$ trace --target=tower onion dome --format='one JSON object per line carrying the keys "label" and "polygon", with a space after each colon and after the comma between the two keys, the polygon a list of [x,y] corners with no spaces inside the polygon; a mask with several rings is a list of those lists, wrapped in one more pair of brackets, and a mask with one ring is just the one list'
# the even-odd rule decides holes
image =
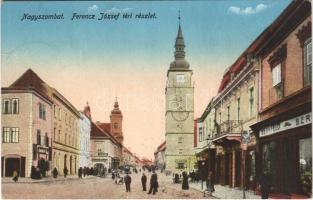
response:
{"label": "tower onion dome", "polygon": [[[178,35],[177,33],[177,35],[175,45],[175,54],[174,52],[175,60],[170,64],[170,68],[172,69],[176,68],[183,69],[189,69],[189,64],[185,59],[185,50],[184,52],[185,45],[183,36],[181,26],[179,21]],[[179,19],[180,21],[180,16]]]}
{"label": "tower onion dome", "polygon": [[121,112],[119,108],[119,103],[118,105],[117,97],[114,104],[114,108],[111,112],[111,114],[121,114]]}

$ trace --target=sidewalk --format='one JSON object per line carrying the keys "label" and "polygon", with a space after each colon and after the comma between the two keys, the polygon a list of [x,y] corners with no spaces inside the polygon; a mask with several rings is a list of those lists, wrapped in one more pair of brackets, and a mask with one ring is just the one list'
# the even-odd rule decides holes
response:
{"label": "sidewalk", "polygon": [[[59,181],[77,180],[79,180],[78,176],[76,175],[69,175],[71,176],[67,176],[67,178],[64,178],[64,176],[58,176],[58,178],[54,178],[51,176],[43,178],[38,180],[36,179],[32,179],[28,177],[24,178],[25,177],[19,177],[18,181],[15,183],[12,179],[12,177],[2,177],[1,179],[1,183],[3,184],[7,184],[11,183],[16,184],[23,183],[21,184],[30,183],[45,183]],[[87,176],[82,178],[84,179],[82,180],[86,179],[90,179],[97,178],[97,176]]]}
{"label": "sidewalk", "polygon": [[[211,195],[214,197],[224,199],[243,199],[243,191],[237,188],[231,188],[227,186],[215,185],[214,184],[215,192]],[[189,182],[189,186],[192,188],[202,192],[206,187],[205,181],[203,184],[203,189],[201,189],[201,182],[195,183],[197,182],[193,183]],[[245,198],[248,199],[261,199],[261,197],[257,195],[254,194],[254,191],[245,191]]]}

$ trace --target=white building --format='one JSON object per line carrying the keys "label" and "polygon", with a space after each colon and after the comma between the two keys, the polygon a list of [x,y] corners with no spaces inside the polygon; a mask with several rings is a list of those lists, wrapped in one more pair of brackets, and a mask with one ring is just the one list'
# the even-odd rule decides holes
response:
{"label": "white building", "polygon": [[80,134],[79,136],[80,140],[79,159],[79,167],[87,167],[91,165],[90,152],[90,138],[91,126],[91,122],[90,118],[86,116],[85,111],[85,110],[89,108],[88,103],[87,104],[84,111],[85,112],[80,112],[81,118],[79,122]]}

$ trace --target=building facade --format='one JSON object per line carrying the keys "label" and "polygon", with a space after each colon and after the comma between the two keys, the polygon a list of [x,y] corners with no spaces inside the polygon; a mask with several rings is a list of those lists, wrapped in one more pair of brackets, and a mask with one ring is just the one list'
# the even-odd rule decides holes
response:
{"label": "building facade", "polygon": [[166,144],[164,141],[157,149],[154,153],[155,161],[155,166],[162,171],[166,168],[165,161],[165,156]]}
{"label": "building facade", "polygon": [[51,156],[52,150],[51,146],[52,118],[52,100],[34,88],[30,88],[24,81],[21,81],[21,78],[35,84],[37,81],[42,82],[42,80],[31,70],[27,70],[17,81],[7,88],[2,88],[2,141],[1,156],[2,170],[1,175],[6,177],[13,175],[13,171],[16,170],[21,177],[30,177],[32,167],[39,168],[43,176],[50,175],[52,164]]}
{"label": "building facade", "polygon": [[111,135],[100,127],[101,123],[93,123],[92,121],[91,126],[91,148],[90,152],[92,164],[94,168],[98,169],[98,171],[102,170],[106,171],[119,168],[119,156],[118,151],[122,148],[121,144]]}
{"label": "building facade", "polygon": [[[90,139],[91,127],[91,123],[90,118],[86,116],[85,112],[80,112],[80,119],[79,124],[80,132],[79,141],[80,145],[79,157],[79,167],[87,167],[91,165],[90,150]],[[87,104],[84,110],[90,110],[89,105]]]}
{"label": "building facade", "polygon": [[297,0],[292,2],[274,22],[269,28],[273,31],[263,33],[263,44],[258,47],[255,52],[256,56],[260,57],[261,63],[260,96],[261,101],[259,111],[260,121],[251,126],[257,134],[258,141],[257,168],[257,173],[260,178],[265,171],[270,175],[272,189],[270,192],[270,197],[287,198],[303,198],[312,197],[312,130],[311,83],[312,50],[311,41],[311,1],[301,1]]}
{"label": "building facade", "polygon": [[[214,107],[214,119],[213,117],[214,128],[209,139],[214,145],[216,152],[216,157],[215,161],[216,168],[215,173],[217,182],[223,185],[228,185],[231,187],[248,187],[255,188],[255,182],[256,178],[255,171],[255,135],[249,127],[257,121],[258,89],[258,62],[254,60],[242,55],[236,61],[225,73],[222,79],[218,94],[212,103],[212,107]],[[247,169],[244,171],[244,166]],[[246,137],[247,141],[243,138]]]}
{"label": "building facade", "polygon": [[193,71],[189,68],[189,64],[185,59],[185,53],[184,49],[185,47],[184,40],[180,24],[179,27],[175,45],[175,60],[171,63],[167,73],[167,81],[165,93],[166,95],[165,133],[166,149],[165,154],[166,166],[166,170],[176,173],[184,171],[190,172],[194,167],[195,158],[193,152],[193,143],[194,139],[193,135],[194,111],[194,88],[192,78]]}
{"label": "building facade", "polygon": [[49,87],[51,97],[53,101],[53,159],[54,167],[56,167],[60,175],[63,175],[63,171],[66,167],[68,170],[69,175],[77,174],[78,167],[79,163],[79,134],[80,136],[79,126],[80,114],[69,101],[53,88]]}

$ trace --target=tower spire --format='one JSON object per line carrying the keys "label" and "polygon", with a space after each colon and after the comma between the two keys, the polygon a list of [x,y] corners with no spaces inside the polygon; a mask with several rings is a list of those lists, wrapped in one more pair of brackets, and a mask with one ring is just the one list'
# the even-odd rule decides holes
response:
{"label": "tower spire", "polygon": [[178,18],[179,24],[178,31],[175,44],[175,60],[180,59],[186,58],[185,57],[185,53],[184,49],[185,47],[184,40],[181,28],[181,20],[180,11],[179,9]]}

